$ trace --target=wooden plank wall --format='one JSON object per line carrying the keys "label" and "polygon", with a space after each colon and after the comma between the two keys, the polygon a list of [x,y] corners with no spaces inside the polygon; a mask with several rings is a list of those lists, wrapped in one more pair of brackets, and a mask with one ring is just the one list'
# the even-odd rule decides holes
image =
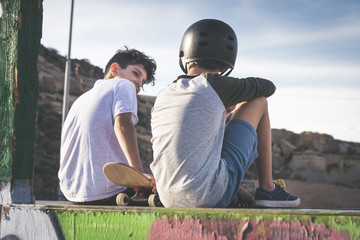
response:
{"label": "wooden plank wall", "polygon": [[1,0],[2,15],[0,21],[0,27],[1,31],[0,36],[0,75],[1,79],[0,88],[0,149],[0,203],[12,202],[13,203],[30,203],[34,201],[32,191],[32,183],[35,153],[35,144],[38,90],[38,83],[37,60],[38,53],[42,31],[42,0]]}

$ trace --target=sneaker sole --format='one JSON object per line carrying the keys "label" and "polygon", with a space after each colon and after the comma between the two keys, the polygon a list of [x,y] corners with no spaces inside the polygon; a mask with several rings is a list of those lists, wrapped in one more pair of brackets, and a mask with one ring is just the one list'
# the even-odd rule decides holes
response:
{"label": "sneaker sole", "polygon": [[256,207],[262,207],[277,208],[296,207],[300,205],[300,198],[297,199],[293,201],[273,201],[259,200],[255,200],[253,206]]}

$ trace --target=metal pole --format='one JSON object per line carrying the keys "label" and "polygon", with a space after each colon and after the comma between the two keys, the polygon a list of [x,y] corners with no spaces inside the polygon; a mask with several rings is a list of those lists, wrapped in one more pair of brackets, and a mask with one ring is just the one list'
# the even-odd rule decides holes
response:
{"label": "metal pole", "polygon": [[68,111],[68,102],[69,90],[70,82],[71,62],[71,50],[72,32],[73,12],[74,0],[72,0],[71,7],[70,27],[69,38],[68,53],[66,59],[65,77],[64,82],[64,91],[63,100],[62,119],[62,124],[63,124],[66,118]]}
{"label": "metal pole", "polygon": [[[68,54],[66,58],[66,66],[65,70],[64,87],[63,100],[62,119],[62,127],[68,112],[68,102],[69,90],[70,82],[71,62],[71,50],[72,32],[73,12],[74,0],[72,0],[71,7],[70,27],[69,38]],[[63,194],[60,189],[60,187],[58,184],[58,200],[63,201],[67,201],[67,200]]]}

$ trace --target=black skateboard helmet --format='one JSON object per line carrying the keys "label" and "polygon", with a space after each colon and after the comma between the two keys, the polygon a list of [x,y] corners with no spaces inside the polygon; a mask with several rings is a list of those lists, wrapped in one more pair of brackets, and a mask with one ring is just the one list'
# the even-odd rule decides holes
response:
{"label": "black skateboard helmet", "polygon": [[[186,63],[191,61],[204,60],[216,61],[226,65],[229,70],[226,75],[230,74],[235,64],[237,53],[237,38],[235,33],[229,25],[219,20],[213,19],[203,19],[191,25],[186,31],[183,36],[179,52],[179,64],[184,73],[187,73],[187,68],[184,66],[182,58],[184,58]],[[221,74],[225,74],[226,70]]]}

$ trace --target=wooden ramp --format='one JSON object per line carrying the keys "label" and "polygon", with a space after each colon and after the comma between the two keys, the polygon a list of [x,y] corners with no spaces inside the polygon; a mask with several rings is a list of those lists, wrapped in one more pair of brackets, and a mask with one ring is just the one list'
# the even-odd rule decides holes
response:
{"label": "wooden ramp", "polygon": [[84,206],[73,205],[68,202],[61,202],[41,201],[34,205],[2,205],[0,239],[50,239],[360,239],[360,210],[353,209],[345,210],[313,209],[175,209],[140,207]]}

